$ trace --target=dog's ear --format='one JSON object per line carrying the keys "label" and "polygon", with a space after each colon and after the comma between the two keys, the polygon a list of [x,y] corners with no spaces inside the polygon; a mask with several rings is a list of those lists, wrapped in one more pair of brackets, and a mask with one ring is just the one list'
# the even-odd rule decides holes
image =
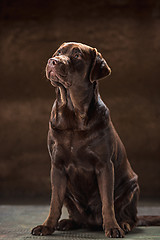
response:
{"label": "dog's ear", "polygon": [[90,76],[90,81],[93,82],[97,80],[99,80],[104,78],[110,74],[111,73],[111,69],[110,68],[103,57],[102,56],[97,50],[96,48],[93,48],[92,53],[93,58],[93,62],[91,67]]}

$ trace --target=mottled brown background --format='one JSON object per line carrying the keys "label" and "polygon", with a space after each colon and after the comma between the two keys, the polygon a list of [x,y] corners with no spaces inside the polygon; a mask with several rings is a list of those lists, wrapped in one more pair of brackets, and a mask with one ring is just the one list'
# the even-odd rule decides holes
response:
{"label": "mottled brown background", "polygon": [[156,199],[160,197],[160,84],[160,1],[143,0],[112,0],[82,1],[72,0],[66,1],[32,0],[1,0],[0,5],[0,122],[0,202],[32,202],[36,200],[42,200],[49,201],[50,195],[50,180],[49,175],[50,163],[46,143],[49,116],[54,97],[54,88],[47,82],[44,71],[47,60],[60,44],[66,41],[78,41],[96,47],[103,55],[112,69],[112,75],[100,83],[100,89],[102,97],[110,109],[113,122],[127,149],[129,159],[134,169],[138,173],[142,197]]}

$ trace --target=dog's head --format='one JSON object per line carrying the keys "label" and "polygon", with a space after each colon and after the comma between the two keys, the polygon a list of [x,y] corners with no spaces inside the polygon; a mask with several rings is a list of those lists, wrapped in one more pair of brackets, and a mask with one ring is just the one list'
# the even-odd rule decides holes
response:
{"label": "dog's head", "polygon": [[46,68],[46,76],[51,82],[53,86],[58,86],[62,84],[65,88],[69,88],[72,85],[80,86],[85,83],[83,81],[88,82],[88,84],[92,84],[93,82],[103,78],[107,76],[112,72],[102,56],[96,49],[80,43],[70,42],[68,43],[63,43],[54,54],[48,61]]}

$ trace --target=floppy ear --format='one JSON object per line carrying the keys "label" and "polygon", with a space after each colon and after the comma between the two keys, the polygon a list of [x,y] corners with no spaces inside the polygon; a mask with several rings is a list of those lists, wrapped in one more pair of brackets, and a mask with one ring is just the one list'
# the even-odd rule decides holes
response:
{"label": "floppy ear", "polygon": [[93,63],[91,67],[90,77],[90,81],[93,82],[97,80],[99,80],[107,76],[111,73],[111,70],[105,60],[102,56],[97,50],[95,47],[93,50],[93,56],[94,54],[93,58],[93,60],[94,58]]}

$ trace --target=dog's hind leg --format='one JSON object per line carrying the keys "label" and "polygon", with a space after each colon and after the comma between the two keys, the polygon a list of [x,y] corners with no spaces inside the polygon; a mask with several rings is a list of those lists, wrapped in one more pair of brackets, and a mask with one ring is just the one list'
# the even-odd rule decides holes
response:
{"label": "dog's hind leg", "polygon": [[[135,183],[133,187],[130,190],[130,191],[125,192],[119,199],[115,200],[115,213],[117,221],[121,228],[124,230],[125,234],[131,231],[136,224],[138,219],[137,216],[137,203],[139,195],[139,189],[138,184]],[[134,190],[133,188],[134,186]]]}
{"label": "dog's hind leg", "polygon": [[58,222],[56,229],[60,231],[67,231],[81,228],[82,226],[82,222],[84,222],[84,218],[82,221],[82,215],[80,214],[80,210],[82,209],[77,209],[77,207],[74,201],[68,197],[66,197],[64,201],[64,205],[67,209],[69,214],[69,219],[63,219]]}
{"label": "dog's hind leg", "polygon": [[56,230],[63,231],[67,231],[77,229],[80,227],[79,224],[77,224],[74,220],[70,219],[62,219],[60,222],[59,220]]}

